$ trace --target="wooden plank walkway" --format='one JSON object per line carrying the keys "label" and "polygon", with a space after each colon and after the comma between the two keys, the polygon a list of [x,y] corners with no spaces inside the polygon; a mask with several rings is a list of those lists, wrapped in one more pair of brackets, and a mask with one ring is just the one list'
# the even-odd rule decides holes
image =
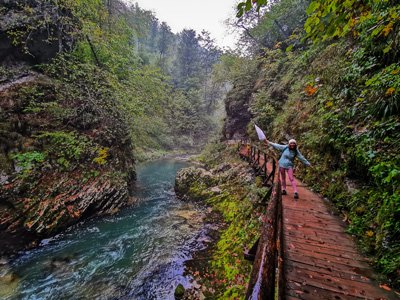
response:
{"label": "wooden plank walkway", "polygon": [[[287,194],[282,196],[283,222],[284,256],[285,299],[400,299],[393,291],[389,292],[380,287],[374,279],[374,273],[367,260],[358,253],[354,240],[349,234],[345,233],[346,225],[334,211],[327,201],[317,194],[309,190],[306,185],[296,179],[300,199],[296,200],[293,197],[293,191],[288,179]],[[247,149],[243,147],[239,150],[243,156],[247,156]],[[263,160],[258,164],[262,165]]]}
{"label": "wooden plank walkway", "polygon": [[287,188],[288,195],[282,196],[284,239],[285,259],[284,263],[286,283],[286,299],[395,299],[396,296],[383,290],[374,279],[374,274],[366,259],[358,254],[355,243],[350,235],[345,232],[346,225],[339,216],[335,215],[334,210],[318,195],[308,189],[296,179],[300,198],[294,201],[292,188],[290,183]]}

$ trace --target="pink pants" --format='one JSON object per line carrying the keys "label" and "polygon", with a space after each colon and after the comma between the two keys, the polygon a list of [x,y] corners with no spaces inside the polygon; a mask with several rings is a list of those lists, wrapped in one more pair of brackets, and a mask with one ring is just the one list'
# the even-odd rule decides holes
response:
{"label": "pink pants", "polygon": [[285,171],[287,171],[289,178],[290,181],[294,191],[294,192],[298,193],[297,188],[294,178],[293,173],[293,169],[291,168],[287,169],[280,167],[279,169],[281,176],[282,189],[285,190],[286,190],[286,175]]}

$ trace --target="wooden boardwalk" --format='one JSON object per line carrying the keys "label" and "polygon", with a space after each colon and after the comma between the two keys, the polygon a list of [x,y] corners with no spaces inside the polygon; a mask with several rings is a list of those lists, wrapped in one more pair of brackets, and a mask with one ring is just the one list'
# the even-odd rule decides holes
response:
{"label": "wooden boardwalk", "polygon": [[355,243],[350,235],[345,232],[345,225],[341,218],[333,213],[331,207],[318,195],[311,191],[297,180],[300,199],[294,201],[292,187],[288,186],[288,195],[282,196],[285,260],[284,265],[286,284],[286,299],[394,299],[372,279],[374,275],[365,258],[358,254]]}
{"label": "wooden boardwalk", "polygon": [[[393,291],[389,292],[382,288],[374,279],[374,274],[366,259],[359,254],[353,239],[349,234],[345,233],[346,225],[327,201],[317,194],[312,192],[302,183],[296,179],[300,199],[296,200],[293,197],[293,191],[289,181],[287,188],[288,195],[282,195],[283,251],[283,268],[284,294],[283,299],[400,299]],[[245,146],[240,149],[241,156],[248,156],[248,150]],[[262,158],[258,163],[261,167],[264,162]]]}

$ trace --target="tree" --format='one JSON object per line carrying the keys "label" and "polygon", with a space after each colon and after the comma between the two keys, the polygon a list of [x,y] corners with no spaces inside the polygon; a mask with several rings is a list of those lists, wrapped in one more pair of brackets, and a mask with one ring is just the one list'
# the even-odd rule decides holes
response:
{"label": "tree", "polygon": [[309,4],[310,0],[282,0],[280,1],[270,1],[264,10],[259,11],[255,10],[251,10],[237,18],[233,20],[230,20],[230,24],[235,28],[243,32],[239,42],[246,48],[249,53],[259,53],[261,48],[274,48],[279,42],[283,48],[289,46],[285,41],[292,37],[293,33],[297,31],[301,31],[307,18],[306,9]]}
{"label": "tree", "polygon": [[196,77],[200,69],[200,48],[199,41],[194,30],[190,29],[184,29],[179,36],[180,37],[179,41],[177,54],[178,70],[178,74],[179,82],[182,83],[189,81],[192,77]]}
{"label": "tree", "polygon": [[200,54],[203,74],[203,97],[206,107],[207,113],[211,113],[214,109],[216,104],[217,99],[221,97],[221,87],[215,83],[211,75],[214,66],[220,59],[222,52],[215,44],[215,40],[211,38],[210,33],[203,30],[199,36],[198,39],[201,46],[201,50]]}
{"label": "tree", "polygon": [[158,41],[157,48],[159,52],[159,64],[160,68],[164,71],[166,71],[166,56],[174,40],[174,34],[172,33],[170,28],[166,22],[162,22],[160,26],[159,35],[160,35]]}

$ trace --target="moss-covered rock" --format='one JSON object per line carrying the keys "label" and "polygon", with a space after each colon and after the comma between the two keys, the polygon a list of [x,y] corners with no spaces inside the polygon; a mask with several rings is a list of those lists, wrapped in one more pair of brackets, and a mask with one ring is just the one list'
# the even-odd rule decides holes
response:
{"label": "moss-covered rock", "polygon": [[218,176],[216,176],[211,172],[199,167],[191,167],[180,170],[177,174],[175,182],[175,191],[177,196],[183,200],[192,200],[196,201],[205,199],[209,194],[208,187],[214,187],[218,182]]}
{"label": "moss-covered rock", "polygon": [[185,293],[185,289],[182,284],[178,284],[178,285],[175,290],[174,295],[175,299],[181,299],[183,298]]}
{"label": "moss-covered rock", "polygon": [[[73,18],[71,12],[64,8],[61,12],[53,2],[46,2],[35,0],[18,0],[12,1],[2,0],[0,3],[1,7],[0,16],[0,61],[7,61],[16,60],[25,61],[34,64],[48,62],[58,54],[64,50],[71,49],[74,43],[73,32],[74,28],[73,23]],[[44,15],[46,16],[46,21],[42,20]]]}
{"label": "moss-covered rock", "polygon": [[[134,160],[129,135],[124,129],[124,120],[111,103],[112,99],[99,99],[88,102],[83,91],[69,81],[68,83],[50,76],[31,72],[31,74],[4,84],[0,84],[0,214],[0,255],[9,254],[27,247],[35,246],[39,239],[50,236],[88,217],[108,213],[113,213],[123,206],[131,202],[130,192],[135,176]],[[84,89],[98,88],[87,84]]]}
{"label": "moss-covered rock", "polygon": [[[202,155],[202,161],[207,168],[197,168],[193,167],[182,170],[177,176],[175,189],[181,198],[187,200],[200,200],[209,207],[209,211],[220,216],[221,231],[218,235],[219,239],[213,247],[212,254],[207,256],[208,260],[203,262],[201,267],[191,266],[191,270],[198,283],[202,285],[205,298],[216,299],[223,299],[244,297],[246,287],[247,277],[250,273],[251,265],[242,259],[244,247],[252,247],[258,236],[258,230],[261,223],[259,217],[263,208],[260,202],[266,192],[256,185],[254,172],[249,164],[239,160],[235,146],[220,145],[214,145],[213,150],[207,149],[207,155]],[[196,289],[192,289],[193,294],[197,294]]]}

